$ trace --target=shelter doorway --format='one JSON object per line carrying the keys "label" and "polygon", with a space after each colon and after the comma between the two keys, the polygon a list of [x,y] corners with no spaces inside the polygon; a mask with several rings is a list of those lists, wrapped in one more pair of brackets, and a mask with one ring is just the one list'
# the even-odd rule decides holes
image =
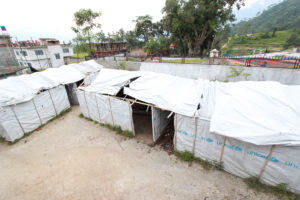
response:
{"label": "shelter doorway", "polygon": [[158,108],[153,107],[152,109],[152,113],[153,139],[154,142],[159,145],[170,154],[172,154],[174,149],[173,141],[174,135],[174,114],[169,111],[162,110]]}
{"label": "shelter doorway", "polygon": [[132,106],[132,111],[133,115],[132,115],[135,132],[135,138],[140,142],[146,144],[151,144],[153,143],[152,128],[152,117],[151,112],[152,114],[152,108],[142,104],[134,103]]}

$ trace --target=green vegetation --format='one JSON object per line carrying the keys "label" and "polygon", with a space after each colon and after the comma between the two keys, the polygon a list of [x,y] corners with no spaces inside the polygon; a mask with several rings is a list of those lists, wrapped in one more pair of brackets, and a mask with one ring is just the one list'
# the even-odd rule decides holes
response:
{"label": "green vegetation", "polygon": [[216,169],[219,170],[223,170],[223,164],[221,161],[221,163],[216,161],[210,162],[212,161],[202,160],[204,159],[193,157],[195,156],[191,153],[187,151],[182,152],[176,151],[174,152],[175,156],[176,156],[182,160],[187,162],[192,163],[194,162],[199,164],[206,170]]}
{"label": "green vegetation", "polygon": [[267,49],[267,51],[272,52],[276,52],[281,51],[285,49],[287,44],[287,40],[290,38],[293,33],[292,30],[286,30],[284,31],[278,31],[274,37],[271,36],[273,32],[263,33],[257,33],[253,34],[250,36],[233,36],[230,40],[227,45],[223,50],[224,53],[231,52],[244,52],[248,54],[251,54],[254,49],[256,53],[259,53],[260,48],[261,49],[263,54]]}
{"label": "green vegetation", "polygon": [[248,29],[248,33],[271,32],[271,36],[275,30],[275,35],[277,34],[276,30],[286,30],[291,29],[300,28],[300,14],[299,9],[300,11],[300,5],[299,0],[285,0],[280,3],[276,5],[271,6],[266,10],[260,14],[256,17],[247,21],[242,21],[235,26],[234,25],[233,32],[240,34],[246,30],[244,29]]}
{"label": "green vegetation", "polygon": [[82,52],[78,53],[74,53],[74,57],[77,58],[84,58],[88,56],[88,53],[85,53]]}
{"label": "green vegetation", "polygon": [[126,130],[121,130],[123,129],[119,126],[113,125],[106,123],[105,124],[101,123],[98,122],[86,117],[81,113],[79,116],[81,118],[83,118],[89,121],[91,121],[95,123],[96,124],[100,124],[98,125],[103,126],[117,133],[118,134],[120,134],[130,138],[134,137],[134,136],[133,132]]}
{"label": "green vegetation", "polygon": [[120,65],[119,69],[124,70],[126,69],[127,65],[128,64],[124,61],[123,61],[118,64]]}
{"label": "green vegetation", "polygon": [[[185,63],[187,64],[196,63],[206,63],[210,60],[206,59],[200,59],[194,58],[196,59],[185,59]],[[182,62],[181,58],[179,58],[175,60],[162,60],[163,63],[180,63]]]}
{"label": "green vegetation", "polygon": [[287,189],[287,184],[280,184],[276,186],[270,186],[262,183],[258,177],[251,177],[244,179],[245,182],[248,186],[249,187],[258,191],[262,191],[264,192],[271,193],[279,197],[284,200],[300,200],[300,195],[295,194],[291,192]]}
{"label": "green vegetation", "polygon": [[230,67],[231,73],[231,74],[226,77],[231,78],[233,78],[241,76],[244,76],[246,79],[250,76],[252,75],[248,73],[243,73],[245,69],[246,68],[243,68],[239,70],[238,69],[234,67]]}

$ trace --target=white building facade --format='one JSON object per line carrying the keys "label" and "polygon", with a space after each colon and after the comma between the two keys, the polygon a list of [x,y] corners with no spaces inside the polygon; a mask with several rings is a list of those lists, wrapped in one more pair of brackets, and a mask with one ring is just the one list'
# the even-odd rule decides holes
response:
{"label": "white building facade", "polygon": [[74,57],[73,48],[71,44],[60,44],[58,40],[50,39],[41,39],[42,45],[38,42],[39,43],[31,43],[27,42],[19,43],[14,48],[14,52],[19,65],[29,67],[33,70],[41,70],[53,67],[59,67],[65,64],[64,58],[69,57]]}

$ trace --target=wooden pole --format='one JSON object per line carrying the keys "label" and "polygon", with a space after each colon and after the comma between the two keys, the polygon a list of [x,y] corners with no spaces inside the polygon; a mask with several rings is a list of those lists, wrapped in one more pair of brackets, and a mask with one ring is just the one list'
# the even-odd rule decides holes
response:
{"label": "wooden pole", "polygon": [[271,150],[270,148],[270,152],[267,159],[264,164],[260,172],[259,177],[260,178],[261,178],[265,169],[265,168],[267,165],[271,157],[275,147],[275,145],[272,145]]}
{"label": "wooden pole", "polygon": [[9,106],[11,109],[20,127],[23,132],[24,135],[25,133],[24,128],[22,126],[15,112],[15,111],[12,106]]}
{"label": "wooden pole", "polygon": [[195,148],[197,133],[197,125],[198,119],[196,116],[195,121],[194,137],[193,145],[192,152],[194,156],[195,154]]}
{"label": "wooden pole", "polygon": [[224,152],[225,142],[226,144],[226,138],[227,140],[226,136],[224,136],[223,143],[222,142],[222,147],[220,157],[219,163],[220,162],[221,164],[223,156]]}
{"label": "wooden pole", "polygon": [[34,101],[34,99],[32,99],[33,104],[35,108],[35,109],[40,121],[41,126],[42,125],[42,121],[37,109],[36,105]]}
{"label": "wooden pole", "polygon": [[110,108],[111,117],[112,119],[113,125],[115,125],[113,116],[111,104],[110,97],[108,97],[109,104]]}
{"label": "wooden pole", "polygon": [[52,102],[52,104],[54,108],[56,115],[57,117],[58,114],[53,100],[52,96],[50,92],[50,90],[48,90],[48,92],[50,96],[50,98]]}

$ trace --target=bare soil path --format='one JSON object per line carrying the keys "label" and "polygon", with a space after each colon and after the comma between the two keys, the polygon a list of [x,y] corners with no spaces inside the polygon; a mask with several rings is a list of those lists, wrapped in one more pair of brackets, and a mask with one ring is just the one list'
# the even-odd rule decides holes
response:
{"label": "bare soil path", "polygon": [[30,136],[13,145],[8,145],[0,142],[0,199],[6,200],[65,199],[74,200],[78,199],[117,200],[129,199],[144,200],[174,199],[197,200],[210,200],[273,199],[278,199],[270,194],[260,193],[248,188],[241,179],[227,173],[218,171],[206,171],[198,164],[190,165],[179,160],[174,155],[170,156],[158,146],[151,147],[135,139],[128,139],[94,123],[78,117],[80,112],[79,107],[73,107],[72,111],[65,116],[48,124],[40,130],[35,132]]}

